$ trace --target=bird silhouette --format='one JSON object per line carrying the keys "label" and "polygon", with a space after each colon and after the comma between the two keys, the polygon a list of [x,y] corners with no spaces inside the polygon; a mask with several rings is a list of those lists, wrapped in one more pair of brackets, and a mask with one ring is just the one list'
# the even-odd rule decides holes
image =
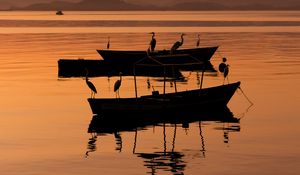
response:
{"label": "bird silhouette", "polygon": [[108,50],[110,47],[110,37],[108,37],[107,48]]}
{"label": "bird silhouette", "polygon": [[198,33],[197,37],[198,35],[198,41],[197,39],[196,46],[199,47],[200,45],[200,35]]}
{"label": "bird silhouette", "polygon": [[223,76],[224,76],[224,80],[223,84],[225,84],[225,80],[227,77],[228,84],[229,82],[228,78],[229,70],[229,66],[227,63],[226,66],[225,65]]}
{"label": "bird silhouette", "polygon": [[96,87],[94,85],[90,80],[89,82],[88,75],[88,71],[86,70],[87,71],[86,76],[86,80],[85,78],[87,86],[90,88],[91,92],[91,98],[94,98],[96,93],[97,93]]}
{"label": "bird silhouette", "polygon": [[173,54],[175,50],[176,50],[183,45],[184,41],[184,40],[183,36],[186,34],[182,33],[181,36],[181,41],[179,41],[175,42],[171,48],[170,53]]}
{"label": "bird silhouette", "polygon": [[153,32],[149,33],[152,34],[152,38],[150,42],[150,46],[151,52],[154,52],[156,45],[156,39],[153,37],[155,37],[155,33]]}
{"label": "bird silhouette", "polygon": [[227,61],[226,57],[223,57],[222,59],[222,63],[219,64],[219,71],[222,73],[224,73],[225,67],[227,66],[226,61]]}
{"label": "bird silhouette", "polygon": [[120,79],[115,82],[114,87],[114,91],[116,94],[116,98],[120,98],[119,91],[120,85],[121,87],[122,77],[122,72],[119,73]]}

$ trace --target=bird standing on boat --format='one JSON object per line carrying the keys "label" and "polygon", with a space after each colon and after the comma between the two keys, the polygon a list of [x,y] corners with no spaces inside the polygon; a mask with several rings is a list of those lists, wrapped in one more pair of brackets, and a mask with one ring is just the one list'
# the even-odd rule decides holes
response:
{"label": "bird standing on boat", "polygon": [[108,50],[110,47],[110,37],[108,37],[107,48]]}
{"label": "bird standing on boat", "polygon": [[225,73],[224,72],[226,65],[226,61],[227,61],[226,57],[223,57],[222,59],[222,63],[219,64],[219,70],[221,73]]}
{"label": "bird standing on boat", "polygon": [[223,72],[224,78],[224,80],[223,85],[225,82],[226,77],[229,84],[228,76],[229,72],[229,65],[227,64],[224,69],[224,74]]}
{"label": "bird standing on boat", "polygon": [[119,91],[120,85],[121,87],[122,77],[122,72],[119,73],[120,79],[115,82],[114,87],[114,91],[116,94],[116,98],[120,98]]}
{"label": "bird standing on boat", "polygon": [[181,36],[181,41],[179,41],[175,42],[171,48],[170,53],[173,54],[175,50],[176,50],[183,45],[184,41],[184,40],[183,36],[186,34],[182,33]]}
{"label": "bird standing on boat", "polygon": [[153,32],[149,33],[152,34],[152,38],[150,42],[150,46],[151,52],[154,52],[156,45],[156,39],[153,37],[155,37],[155,33]]}
{"label": "bird standing on boat", "polygon": [[197,39],[196,46],[199,47],[200,45],[200,35],[198,33],[197,37],[198,35],[198,41]]}
{"label": "bird standing on boat", "polygon": [[224,80],[223,85],[225,82],[226,77],[229,84],[229,82],[228,78],[229,70],[229,66],[230,65],[226,64],[227,58],[225,57],[222,58],[222,63],[219,64],[219,70],[222,74],[223,72]]}
{"label": "bird standing on boat", "polygon": [[97,93],[96,87],[94,85],[90,80],[89,82],[88,76],[88,72],[87,70],[86,79],[86,83],[90,89],[91,91],[91,98],[94,98],[96,93]]}

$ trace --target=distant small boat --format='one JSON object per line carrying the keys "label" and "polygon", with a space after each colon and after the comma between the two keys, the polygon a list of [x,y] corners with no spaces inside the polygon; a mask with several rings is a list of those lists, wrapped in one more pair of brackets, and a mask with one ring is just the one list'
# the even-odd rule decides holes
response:
{"label": "distant small boat", "polygon": [[60,10],[59,9],[56,13],[56,15],[64,15],[64,13]]}

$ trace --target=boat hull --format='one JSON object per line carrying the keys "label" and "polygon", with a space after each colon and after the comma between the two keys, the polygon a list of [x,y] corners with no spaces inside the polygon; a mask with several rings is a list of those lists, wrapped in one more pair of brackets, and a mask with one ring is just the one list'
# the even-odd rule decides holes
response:
{"label": "boat hull", "polygon": [[116,115],[120,114],[124,116],[125,114],[131,116],[143,114],[147,113],[151,115],[162,114],[176,114],[180,113],[193,112],[199,110],[214,110],[214,108],[226,107],[227,104],[237,89],[240,85],[240,81],[235,83],[197,90],[186,91],[173,93],[154,95],[142,96],[138,98],[122,98],[118,99],[112,98],[89,98],[88,101],[90,105],[93,114]]}
{"label": "boat hull", "polygon": [[[132,64],[148,56],[146,51],[136,51],[116,50],[97,50],[97,51],[105,61],[106,61],[118,64]],[[200,61],[205,62],[210,61],[211,58],[214,54],[218,47],[219,46],[214,46],[216,47],[204,47],[200,48],[182,49],[177,50],[172,54],[184,54],[192,56]],[[165,55],[170,55],[170,51],[168,50],[160,50],[155,52],[151,52],[150,55],[154,56]]]}

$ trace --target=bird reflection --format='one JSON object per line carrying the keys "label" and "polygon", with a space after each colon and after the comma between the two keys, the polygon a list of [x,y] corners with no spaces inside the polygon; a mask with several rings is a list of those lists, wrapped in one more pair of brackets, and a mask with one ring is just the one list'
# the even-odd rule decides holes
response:
{"label": "bird reflection", "polygon": [[119,132],[114,132],[114,135],[116,143],[116,151],[117,149],[120,153],[122,150],[122,140],[121,136]]}
{"label": "bird reflection", "polygon": [[91,136],[93,137],[89,138],[89,139],[87,147],[87,151],[86,151],[85,155],[86,159],[88,157],[90,152],[92,152],[96,151],[97,147],[96,146],[97,137],[97,133],[91,133]]}

